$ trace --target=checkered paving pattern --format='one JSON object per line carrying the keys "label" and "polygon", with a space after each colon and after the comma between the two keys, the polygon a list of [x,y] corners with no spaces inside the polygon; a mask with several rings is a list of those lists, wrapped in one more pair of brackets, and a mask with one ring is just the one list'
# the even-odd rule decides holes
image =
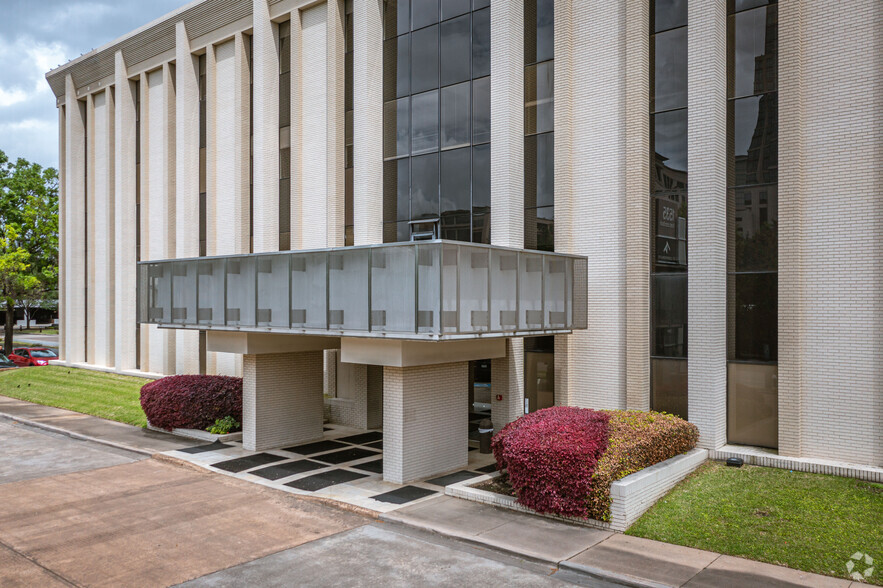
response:
{"label": "checkered paving pattern", "polygon": [[[325,425],[323,440],[291,447],[261,452],[250,452],[243,449],[241,442],[211,443],[165,453],[213,471],[251,482],[293,493],[324,497],[378,512],[387,512],[442,494],[446,485],[478,477],[495,468],[493,456],[479,454],[476,441],[470,440],[469,464],[467,468],[423,481],[405,485],[389,483],[382,480],[383,462],[382,444],[383,434],[379,430],[365,431],[337,425]],[[480,420],[484,414],[470,414],[470,419]]]}

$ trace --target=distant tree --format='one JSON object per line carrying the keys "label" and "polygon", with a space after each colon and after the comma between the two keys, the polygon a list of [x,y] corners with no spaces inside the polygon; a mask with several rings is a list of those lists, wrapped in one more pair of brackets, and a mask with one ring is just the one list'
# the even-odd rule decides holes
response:
{"label": "distant tree", "polygon": [[14,311],[17,302],[45,297],[48,293],[57,289],[58,269],[58,175],[54,168],[44,168],[20,158],[15,163],[11,163],[5,153],[0,149],[0,300],[6,312],[4,335],[4,349],[7,354],[11,352],[13,341]]}

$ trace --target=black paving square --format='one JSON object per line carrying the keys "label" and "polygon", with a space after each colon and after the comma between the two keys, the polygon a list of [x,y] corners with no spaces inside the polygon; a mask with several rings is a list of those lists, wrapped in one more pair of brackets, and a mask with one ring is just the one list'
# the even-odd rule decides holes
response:
{"label": "black paving square", "polygon": [[316,456],[313,459],[331,464],[340,464],[368,457],[372,457],[379,456],[378,452],[373,451],[358,447],[351,447],[345,450]]}
{"label": "black paving square", "polygon": [[202,445],[198,446],[181,449],[177,450],[184,453],[192,454],[196,454],[211,451],[232,447],[232,445],[227,444],[217,441],[207,445]]}
{"label": "black paving square", "polygon": [[404,486],[404,487],[372,497],[373,499],[378,501],[396,504],[403,504],[437,493],[436,491],[414,486]]}
{"label": "black paving square", "polygon": [[354,435],[337,439],[337,440],[358,445],[366,444],[367,443],[382,440],[382,433],[380,432],[375,431]]}
{"label": "black paving square", "polygon": [[328,465],[309,460],[300,460],[292,462],[284,463],[255,470],[250,473],[269,480],[278,480],[289,476],[327,467]]}
{"label": "black paving square", "polygon": [[365,447],[381,450],[383,449],[383,441],[381,440],[382,441],[377,441],[372,443],[368,443],[364,444],[364,448]]}
{"label": "black paving square", "polygon": [[484,473],[492,473],[496,471],[497,471],[497,466],[495,463],[489,465],[478,468],[475,468],[475,472],[476,471]]}
{"label": "black paving square", "polygon": [[304,455],[309,455],[332,450],[346,448],[351,446],[346,444],[331,440],[325,440],[317,442],[302,445],[285,448],[284,450]]}
{"label": "black paving square", "polygon": [[432,479],[426,481],[427,483],[443,487],[452,484],[473,478],[478,477],[480,474],[473,472],[464,470],[462,471],[456,472]]}
{"label": "black paving square", "polygon": [[259,453],[254,455],[228,460],[213,464],[211,466],[229,472],[241,472],[258,466],[265,465],[286,459],[287,458],[267,453]]}
{"label": "black paving square", "polygon": [[378,474],[383,472],[383,460],[381,459],[367,462],[358,465],[348,466],[349,467],[360,470]]}
{"label": "black paving square", "polygon": [[366,477],[368,475],[339,469],[335,469],[329,471],[299,479],[285,484],[287,486],[306,491],[316,491],[330,486],[355,480]]}

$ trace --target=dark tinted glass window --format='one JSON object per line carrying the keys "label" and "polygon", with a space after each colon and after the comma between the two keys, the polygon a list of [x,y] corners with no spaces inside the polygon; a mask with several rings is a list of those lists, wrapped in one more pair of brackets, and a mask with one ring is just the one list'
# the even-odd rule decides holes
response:
{"label": "dark tinted glass window", "polygon": [[554,129],[554,61],[549,61],[535,65],[529,66],[525,69],[525,134],[548,132]]}
{"label": "dark tinted glass window", "polygon": [[434,26],[412,33],[411,58],[411,92],[415,93],[438,87],[438,71],[439,65],[438,42],[438,26]]}
{"label": "dark tinted glass window", "polygon": [[449,21],[443,22],[440,26],[441,48],[440,52],[441,62],[441,75],[440,84],[444,86],[470,79],[470,15],[464,15]]}
{"label": "dark tinted glass window", "polygon": [[729,97],[747,96],[777,90],[777,48],[778,44],[777,5],[743,12],[730,16],[730,38]]}
{"label": "dark tinted glass window", "polygon": [[472,242],[477,243],[489,244],[491,239],[490,222],[490,213],[486,214],[474,214],[472,221]]}
{"label": "dark tinted glass window", "polygon": [[655,35],[651,43],[651,110],[655,112],[687,107],[687,28],[683,27]]}
{"label": "dark tinted glass window", "polygon": [[530,208],[535,207],[550,206],[554,204],[554,133],[545,133],[540,135],[529,136],[525,138],[525,207]]}
{"label": "dark tinted glass window", "polygon": [[473,196],[472,201],[473,207],[473,211],[477,213],[487,212],[490,208],[490,158],[491,146],[487,144],[473,147],[473,153],[472,168],[473,172],[472,189]]}
{"label": "dark tinted glass window", "polygon": [[737,324],[734,360],[777,361],[777,290],[778,282],[776,273],[760,273],[758,274],[734,274],[729,278],[735,282],[735,323]]}
{"label": "dark tinted glass window", "polygon": [[490,77],[473,80],[473,142],[477,144],[490,141]]}
{"label": "dark tinted glass window", "polygon": [[651,115],[651,154],[653,158],[651,172],[651,192],[679,192],[685,190],[687,185],[687,113],[686,109]]}
{"label": "dark tinted glass window", "polygon": [[734,159],[734,167],[735,177],[732,185],[738,186],[762,183],[772,183],[777,181],[778,130],[777,123],[777,97],[774,92],[760,96],[739,99],[730,102],[731,149]]}
{"label": "dark tinted glass window", "polygon": [[439,214],[439,167],[438,152],[426,155],[411,158],[411,171],[412,175],[411,194],[411,219],[430,218],[437,218]]}
{"label": "dark tinted glass window", "polygon": [[525,217],[524,224],[525,230],[524,245],[525,249],[548,251],[554,251],[554,208],[550,206],[538,208],[529,208],[525,209]]}
{"label": "dark tinted glass window", "polygon": [[728,12],[736,12],[770,4],[772,4],[777,0],[728,0]]}
{"label": "dark tinted glass window", "polygon": [[470,82],[466,82],[441,89],[441,113],[442,149],[460,147],[469,145],[470,141],[469,125],[470,119],[469,107],[470,103]]}
{"label": "dark tinted glass window", "polygon": [[409,170],[411,161],[407,158],[384,162],[384,222],[410,219],[410,177]]}
{"label": "dark tinted glass window", "polygon": [[409,154],[409,128],[410,115],[409,110],[410,98],[406,97],[398,100],[387,102],[384,106],[384,157],[394,157]]}
{"label": "dark tinted glass window", "polygon": [[412,31],[438,22],[439,12],[439,0],[412,0],[411,6],[412,14]]}
{"label": "dark tinted glass window", "polygon": [[442,214],[455,212],[464,213],[469,217],[471,212],[470,175],[470,155],[471,149],[467,148],[442,152],[441,157],[441,210]]}
{"label": "dark tinted glass window", "polygon": [[735,271],[776,271],[778,266],[777,248],[778,242],[777,204],[778,198],[776,184],[770,184],[735,189],[730,192],[734,202],[734,233]]}
{"label": "dark tinted glass window", "polygon": [[652,323],[653,335],[651,355],[661,357],[687,357],[687,273],[669,273],[651,275],[652,307]]}
{"label": "dark tinted glass window", "polygon": [[441,18],[445,20],[464,14],[472,10],[471,4],[471,0],[441,0]]}
{"label": "dark tinted glass window", "polygon": [[524,39],[525,47],[525,63],[528,64],[545,61],[554,58],[554,0],[525,0],[525,35]]}
{"label": "dark tinted glass window", "polygon": [[439,105],[438,101],[439,91],[435,90],[412,96],[412,121],[411,154],[415,155],[435,150],[439,148]]}
{"label": "dark tinted glass window", "polygon": [[384,99],[389,100],[408,95],[410,91],[410,85],[409,81],[410,71],[409,49],[410,35],[404,35],[384,41]]}
{"label": "dark tinted glass window", "polygon": [[651,32],[657,32],[687,25],[687,8],[688,0],[652,0],[651,11]]}
{"label": "dark tinted glass window", "polygon": [[473,13],[472,56],[473,61],[472,66],[472,77],[476,78],[490,75],[490,9],[484,9]]}
{"label": "dark tinted glass window", "polygon": [[409,0],[386,0],[384,12],[384,28],[385,38],[390,38],[409,31],[410,19],[410,13],[409,9],[410,5]]}

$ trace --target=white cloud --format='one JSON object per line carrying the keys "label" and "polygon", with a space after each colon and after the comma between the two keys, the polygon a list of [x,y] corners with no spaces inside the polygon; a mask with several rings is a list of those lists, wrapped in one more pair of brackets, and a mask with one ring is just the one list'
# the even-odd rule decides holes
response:
{"label": "white cloud", "polygon": [[10,106],[17,103],[22,102],[28,98],[28,94],[22,90],[14,88],[10,90],[7,90],[0,86],[0,108]]}

